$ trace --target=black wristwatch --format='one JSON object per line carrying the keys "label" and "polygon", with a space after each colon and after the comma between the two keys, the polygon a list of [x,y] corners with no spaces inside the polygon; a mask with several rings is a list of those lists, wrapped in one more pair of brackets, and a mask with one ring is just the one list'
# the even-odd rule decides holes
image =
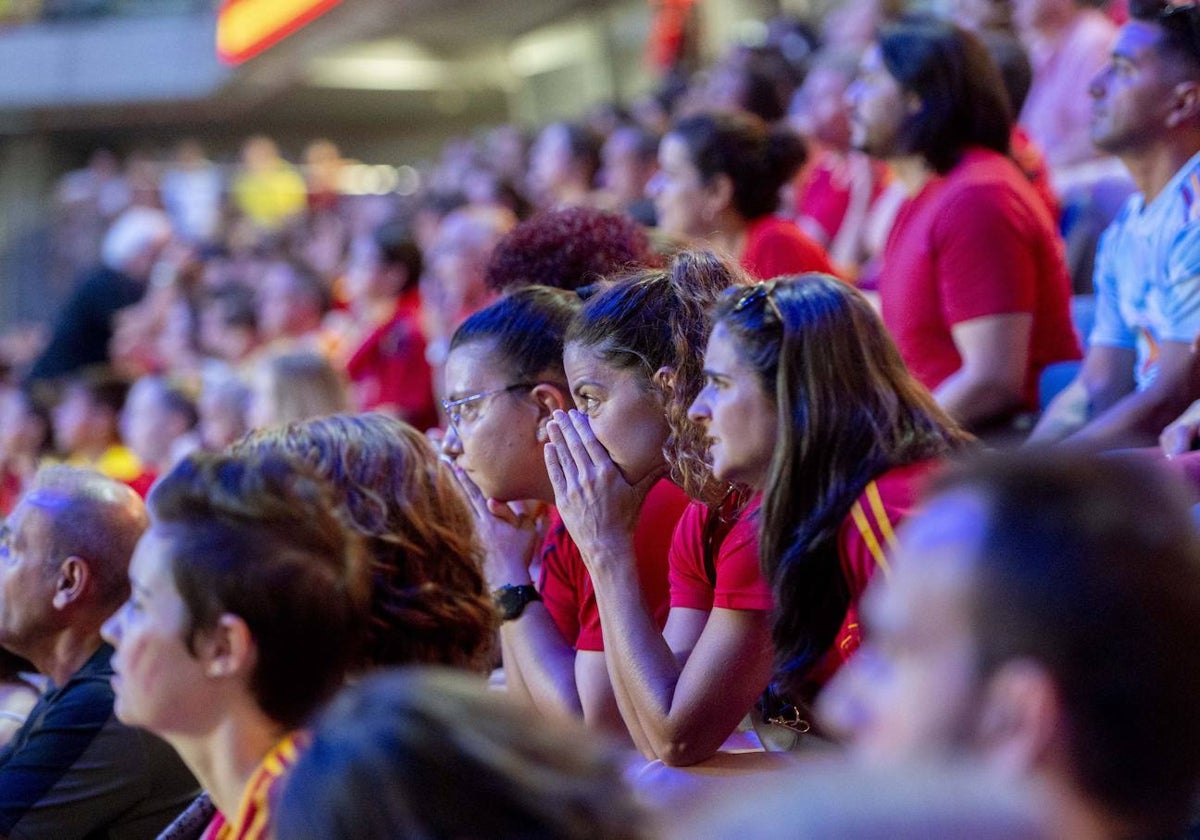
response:
{"label": "black wristwatch", "polygon": [[543,600],[535,587],[528,585],[506,585],[495,590],[492,594],[493,601],[500,615],[502,622],[518,618],[530,602]]}

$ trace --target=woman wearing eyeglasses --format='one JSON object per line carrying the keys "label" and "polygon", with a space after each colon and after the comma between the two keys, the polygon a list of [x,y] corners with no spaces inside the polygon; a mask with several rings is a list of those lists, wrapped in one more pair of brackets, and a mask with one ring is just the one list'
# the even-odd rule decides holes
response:
{"label": "woman wearing eyeglasses", "polygon": [[[829,275],[807,275],[763,285],[735,287],[724,293],[716,307],[704,359],[704,385],[690,405],[689,418],[705,431],[714,477],[762,493],[761,513],[755,514],[762,570],[776,603],[766,632],[773,641],[775,684],[785,701],[763,711],[801,732],[809,727],[804,709],[820,685],[858,645],[855,602],[876,567],[886,568],[886,553],[895,525],[912,508],[919,483],[944,458],[972,441],[909,375],[877,316],[860,293]],[[613,511],[632,491],[605,468],[612,460],[587,421],[574,416],[550,431],[553,448],[547,455],[564,520],[592,520],[597,537],[581,547],[595,583],[603,621],[614,639],[627,634],[626,650],[640,651],[638,660],[619,668],[613,678],[662,759],[682,763],[705,757],[700,745],[680,738],[737,683],[706,662],[722,648],[709,649],[706,626],[690,651],[664,646],[616,593],[624,584],[625,540]],[[759,689],[772,670],[768,654]]]}
{"label": "woman wearing eyeglasses", "polygon": [[[605,666],[604,643],[592,588],[574,543],[555,513],[536,515],[555,499],[541,452],[552,413],[570,404],[562,357],[563,337],[580,301],[575,293],[535,286],[517,290],[467,319],[454,335],[446,365],[446,410],[451,422],[444,441],[444,453],[453,461],[456,475],[470,502],[485,549],[485,576],[501,615],[501,641],[506,683],[511,693],[524,698],[544,713],[582,716],[588,724],[627,738]],[[672,530],[688,502],[683,492],[666,480],[656,483],[640,508],[633,540],[637,563],[652,611],[665,620],[667,608],[667,560]],[[651,467],[634,466],[645,477]],[[655,451],[667,436],[663,429]]]}

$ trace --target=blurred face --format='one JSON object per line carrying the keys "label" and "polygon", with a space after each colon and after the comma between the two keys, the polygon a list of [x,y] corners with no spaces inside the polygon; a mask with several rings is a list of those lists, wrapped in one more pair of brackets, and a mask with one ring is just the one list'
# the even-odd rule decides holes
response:
{"label": "blurred face", "polygon": [[1170,73],[1157,49],[1161,34],[1156,26],[1132,20],[1119,30],[1110,61],[1091,83],[1089,90],[1093,100],[1090,127],[1091,139],[1098,149],[1115,154],[1134,151],[1156,142],[1163,135],[1174,100]]}
{"label": "blurred face", "polygon": [[632,132],[619,129],[610,136],[602,150],[602,167],[600,178],[603,187],[615,196],[623,207],[635,203],[644,196],[647,183],[652,174],[652,165],[648,167],[637,155],[637,136]]}
{"label": "blurred face", "polygon": [[207,730],[216,706],[212,701],[210,681],[202,658],[188,651],[184,638],[190,615],[176,588],[171,563],[172,542],[164,528],[155,526],[144,534],[134,552],[129,572],[131,597],[103,626],[102,635],[116,650],[112,660],[116,715],[124,724],[142,727],[162,736]]}
{"label": "blurred face", "polygon": [[53,428],[56,447],[62,454],[69,454],[76,451],[86,444],[90,436],[90,428],[92,421],[93,407],[86,391],[78,388],[70,388],[53,410]]}
{"label": "blurred face", "polygon": [[52,537],[52,521],[39,505],[55,503],[42,491],[35,489],[19,502],[0,530],[0,645],[17,654],[28,655],[52,626],[49,622],[57,577],[49,554]]}
{"label": "blurred face", "polygon": [[597,438],[606,448],[624,477],[630,484],[635,484],[664,463],[663,447],[669,434],[662,395],[656,390],[651,390],[642,375],[633,369],[615,369],[604,361],[597,349],[569,343],[564,350],[564,363],[573,399],[578,410],[589,418],[590,425]]}
{"label": "blurred face", "polygon": [[24,396],[13,388],[0,394],[0,456],[7,457],[38,454],[49,431],[43,421],[35,414],[28,409]]}
{"label": "blurred face", "polygon": [[832,149],[846,151],[850,149],[851,132],[845,97],[849,81],[842,73],[829,67],[817,67],[810,72],[793,99],[789,115],[789,122],[798,133]]}
{"label": "blurred face", "polygon": [[715,476],[721,481],[742,483],[760,490],[765,487],[777,441],[777,410],[773,397],[763,390],[756,372],[741,359],[734,341],[723,324],[718,323],[710,336],[704,358],[706,384],[689,409],[689,417],[705,428],[710,442],[709,454]]}
{"label": "blurred face", "polygon": [[551,125],[542,131],[531,149],[529,178],[531,191],[542,202],[553,203],[559,188],[570,176],[571,157],[566,129],[560,125]]}
{"label": "blurred face", "polygon": [[272,339],[284,336],[298,336],[319,326],[320,314],[307,298],[300,293],[289,268],[284,265],[274,265],[267,270],[259,287],[258,314],[260,329],[265,338]]}
{"label": "blurred face", "polygon": [[442,450],[463,469],[486,497],[504,501],[531,499],[553,500],[542,452],[545,438],[539,437],[539,430],[548,417],[527,388],[505,390],[518,383],[495,358],[493,341],[479,341],[456,347],[448,356],[445,368],[447,399],[450,403],[475,395],[497,392],[460,404],[454,408],[460,419],[448,428]]}
{"label": "blurred face", "polygon": [[901,152],[898,146],[899,133],[908,116],[909,100],[894,77],[888,72],[882,60],[878,45],[873,44],[866,51],[860,64],[859,75],[846,91],[846,101],[850,114],[850,136],[853,147],[877,158],[892,158]]}
{"label": "blurred face", "polygon": [[231,395],[211,392],[206,390],[201,396],[197,406],[199,418],[198,429],[204,448],[209,451],[220,451],[245,434],[248,429],[246,414],[242,408],[242,401]]}
{"label": "blurred face", "polygon": [[276,406],[278,401],[276,393],[276,378],[268,363],[262,363],[256,369],[251,382],[251,391],[246,418],[246,422],[249,429],[258,429],[270,427],[279,423]]}
{"label": "blurred face", "polygon": [[172,442],[177,431],[173,416],[164,408],[160,383],[143,379],[136,383],[130,391],[121,418],[121,430],[124,441],[145,464],[153,466],[163,463],[168,456]]}
{"label": "blurred face", "polygon": [[972,494],[960,493],[939,497],[902,529],[891,576],[877,575],[859,607],[865,633],[863,645],[835,677],[820,698],[818,710],[828,724],[848,739],[852,751],[865,761],[877,764],[899,762],[972,750],[978,742],[980,688],[976,670],[975,648],[968,612],[973,560],[977,555],[987,519],[982,502]]}
{"label": "blurred face", "polygon": [[689,237],[699,237],[712,232],[711,215],[706,220],[704,211],[708,197],[708,192],[699,171],[693,163],[687,145],[676,134],[666,134],[659,147],[659,169],[647,185],[647,193],[653,199],[659,226],[667,234]]}

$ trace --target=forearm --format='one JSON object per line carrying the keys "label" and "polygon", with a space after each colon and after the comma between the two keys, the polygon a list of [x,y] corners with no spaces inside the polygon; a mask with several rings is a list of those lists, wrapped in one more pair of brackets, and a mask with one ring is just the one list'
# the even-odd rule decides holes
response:
{"label": "forearm", "polygon": [[1004,415],[1020,407],[1023,398],[1019,389],[1006,379],[989,377],[972,371],[964,367],[944,381],[936,390],[934,396],[939,405],[961,424],[968,428],[979,426]]}
{"label": "forearm", "polygon": [[1189,395],[1183,387],[1174,388],[1164,383],[1156,383],[1146,390],[1130,393],[1097,415],[1077,432],[1067,439],[1065,443],[1091,449],[1107,449],[1156,445],[1160,433],[1187,408]]}
{"label": "forearm", "polygon": [[1086,387],[1078,380],[1074,380],[1053,399],[1031,433],[1027,443],[1048,445],[1058,443],[1086,426],[1088,415],[1089,397]]}
{"label": "forearm", "polygon": [[679,674],[679,665],[646,606],[636,571],[636,558],[631,548],[611,555],[611,569],[598,569],[592,576],[605,642],[605,658],[614,693],[622,716],[637,747],[648,758],[659,758],[662,723],[669,712],[671,699]]}
{"label": "forearm", "polygon": [[575,651],[562,637],[542,603],[534,602],[527,605],[521,616],[502,625],[500,635],[507,684],[512,695],[526,700],[540,712],[582,718],[583,710],[575,679],[574,665]]}

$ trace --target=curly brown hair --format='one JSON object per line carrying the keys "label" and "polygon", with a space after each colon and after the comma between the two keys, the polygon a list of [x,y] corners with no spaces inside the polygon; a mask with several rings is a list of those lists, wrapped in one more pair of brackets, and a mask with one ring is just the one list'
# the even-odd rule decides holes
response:
{"label": "curly brown hair", "polygon": [[568,330],[565,342],[594,348],[609,366],[640,371],[646,387],[654,387],[654,373],[665,366],[674,372],[673,385],[663,396],[670,433],[663,450],[673,478],[691,497],[712,505],[720,501],[727,492],[713,477],[707,454],[707,432],[688,417],[688,409],[704,385],[703,359],[710,321],[709,312],[724,289],[746,281],[740,270],[709,251],[680,251],[666,270],[646,270],[618,279],[585,303]]}
{"label": "curly brown hair", "polygon": [[615,272],[631,270],[660,263],[643,228],[627,216],[593,208],[577,207],[542,212],[519,224],[498,243],[487,267],[487,283],[491,288],[499,290],[534,284],[572,290],[592,283]]}
{"label": "curly brown hair", "polygon": [[496,615],[481,571],[483,552],[468,508],[450,472],[426,437],[408,424],[378,413],[332,416],[252,432],[233,446],[234,452],[282,453],[307,463],[337,488],[351,524],[365,537],[373,555],[371,611],[367,657],[370,665],[443,664],[484,672],[491,666]]}

